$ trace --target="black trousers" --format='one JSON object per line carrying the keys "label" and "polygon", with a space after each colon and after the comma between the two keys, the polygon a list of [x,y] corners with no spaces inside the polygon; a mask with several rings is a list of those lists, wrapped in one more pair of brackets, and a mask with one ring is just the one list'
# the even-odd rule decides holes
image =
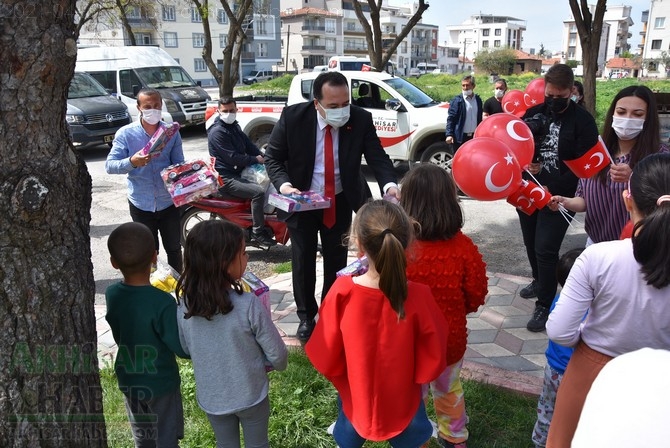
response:
{"label": "black trousers", "polygon": [[306,211],[293,213],[287,221],[292,251],[292,277],[294,297],[296,303],[299,320],[309,320],[314,318],[318,311],[318,305],[315,298],[316,272],[317,238],[320,234],[323,257],[324,277],[321,300],[323,300],[336,278],[336,272],[346,266],[348,249],[347,243],[344,239],[348,232],[352,219],[352,209],[343,193],[336,195],[336,224],[328,230],[323,224],[323,210]]}
{"label": "black trousers", "polygon": [[144,211],[136,207],[129,202],[130,215],[134,222],[139,222],[146,225],[151,231],[153,235],[157,252],[159,248],[158,233],[160,231],[161,237],[166,253],[169,265],[181,274],[183,265],[181,249],[180,224],[180,212],[173,204],[166,209],[155,212]]}
{"label": "black trousers", "polygon": [[264,213],[265,189],[257,183],[249,181],[240,177],[226,176],[221,176],[225,184],[220,189],[221,192],[226,194],[244,199],[251,199],[251,209],[253,232],[259,232],[264,229],[265,217]]}
{"label": "black trousers", "polygon": [[[554,212],[545,207],[529,216],[522,212],[517,210],[518,215],[528,259],[532,270],[532,276],[537,282],[537,303],[549,308],[555,296],[557,289],[556,267],[558,262],[560,248],[569,224],[560,212]],[[571,212],[571,217],[575,214]]]}

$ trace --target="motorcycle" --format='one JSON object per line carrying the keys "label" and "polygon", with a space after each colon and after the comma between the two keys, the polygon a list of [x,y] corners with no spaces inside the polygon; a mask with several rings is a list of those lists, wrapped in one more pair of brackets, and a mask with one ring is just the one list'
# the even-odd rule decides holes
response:
{"label": "motorcycle", "polygon": [[[270,246],[260,245],[251,238],[252,225],[251,208],[251,200],[228,197],[207,197],[188,204],[181,217],[181,240],[183,244],[190,230],[199,222],[214,219],[226,219],[239,225],[246,230],[246,245],[269,251]],[[271,231],[277,243],[284,245],[289,242],[289,233],[285,222],[279,220],[275,212],[265,213],[265,227]]]}

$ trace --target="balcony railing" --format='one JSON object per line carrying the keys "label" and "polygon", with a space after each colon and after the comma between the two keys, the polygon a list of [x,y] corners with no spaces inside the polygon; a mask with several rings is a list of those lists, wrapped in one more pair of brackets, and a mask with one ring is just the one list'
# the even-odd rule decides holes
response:
{"label": "balcony railing", "polygon": [[255,62],[255,52],[243,52],[242,51],[241,56],[242,63],[251,63]]}
{"label": "balcony railing", "polygon": [[303,45],[302,47],[302,51],[325,51],[326,48],[325,45]]}
{"label": "balcony railing", "polygon": [[303,31],[310,31],[325,32],[325,26],[311,25],[307,24],[309,25],[303,25],[301,29]]}

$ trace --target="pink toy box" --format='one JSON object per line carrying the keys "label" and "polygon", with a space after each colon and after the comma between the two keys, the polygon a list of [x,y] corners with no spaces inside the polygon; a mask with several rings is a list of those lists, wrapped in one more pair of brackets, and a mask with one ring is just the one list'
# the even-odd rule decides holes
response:
{"label": "pink toy box", "polygon": [[161,175],[167,189],[171,196],[175,206],[180,206],[197,200],[216,192],[222,184],[220,177],[215,169],[212,168],[210,164],[201,159],[194,159],[178,164],[172,165],[161,171]]}
{"label": "pink toy box", "polygon": [[282,195],[277,193],[269,194],[268,203],[286,212],[296,212],[317,209],[330,208],[330,200],[313,191],[305,191],[299,194]]}

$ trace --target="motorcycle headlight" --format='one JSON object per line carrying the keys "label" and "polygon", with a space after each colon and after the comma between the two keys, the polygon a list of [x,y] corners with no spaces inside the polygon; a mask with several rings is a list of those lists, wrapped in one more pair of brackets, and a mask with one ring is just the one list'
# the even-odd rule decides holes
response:
{"label": "motorcycle headlight", "polygon": [[179,112],[179,109],[175,101],[170,99],[165,99],[164,101],[167,111],[171,113]]}
{"label": "motorcycle headlight", "polygon": [[68,115],[70,114],[66,115],[66,119],[67,123],[72,124],[80,124],[84,122],[85,120],[83,115]]}

